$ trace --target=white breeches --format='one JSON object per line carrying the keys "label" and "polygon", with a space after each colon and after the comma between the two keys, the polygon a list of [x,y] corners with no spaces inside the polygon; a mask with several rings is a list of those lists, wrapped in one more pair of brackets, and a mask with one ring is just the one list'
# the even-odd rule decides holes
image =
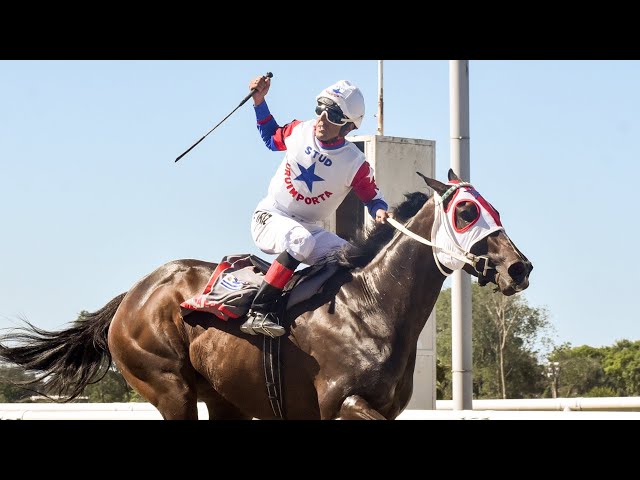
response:
{"label": "white breeches", "polygon": [[329,252],[340,248],[348,242],[333,233],[326,230],[316,224],[303,222],[299,219],[293,219],[274,208],[266,209],[259,206],[253,215],[251,223],[251,232],[254,242],[261,251],[268,254],[279,254],[286,250],[295,259],[308,265],[314,265]]}

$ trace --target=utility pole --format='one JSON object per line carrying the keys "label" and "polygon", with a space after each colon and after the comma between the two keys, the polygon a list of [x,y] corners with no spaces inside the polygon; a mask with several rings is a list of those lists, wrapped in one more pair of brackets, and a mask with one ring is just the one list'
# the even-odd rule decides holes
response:
{"label": "utility pole", "polygon": [[[473,379],[472,374],[472,348],[471,283],[470,275],[462,270],[458,270],[452,273],[452,295],[451,299],[452,313],[452,384],[453,410],[472,410]],[[450,129],[451,167],[458,176],[464,181],[470,182],[469,111],[469,69],[467,60],[450,60]]]}

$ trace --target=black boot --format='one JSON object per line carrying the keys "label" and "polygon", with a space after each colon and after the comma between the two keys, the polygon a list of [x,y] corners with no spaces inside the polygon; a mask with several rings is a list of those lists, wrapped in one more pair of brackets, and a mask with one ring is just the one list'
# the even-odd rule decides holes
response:
{"label": "black boot", "polygon": [[282,293],[283,288],[290,279],[300,262],[295,259],[286,252],[282,252],[272,264],[267,273],[264,280],[257,293],[254,299],[250,310],[247,315],[247,320],[241,325],[240,330],[244,333],[252,335],[262,334],[267,335],[273,338],[283,335],[286,331],[279,323],[275,310],[276,304]]}
{"label": "black boot", "polygon": [[274,313],[276,303],[281,294],[282,290],[275,288],[264,280],[254,299],[246,321],[241,325],[240,330],[244,333],[252,335],[256,335],[259,333],[273,337],[277,337],[285,334],[285,329],[280,325],[275,312]]}

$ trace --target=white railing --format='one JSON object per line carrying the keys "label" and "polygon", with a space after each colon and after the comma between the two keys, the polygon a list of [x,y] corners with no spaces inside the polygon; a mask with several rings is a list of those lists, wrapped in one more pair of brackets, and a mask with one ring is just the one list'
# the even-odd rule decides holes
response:
{"label": "white railing", "polygon": [[[566,399],[510,400],[473,400],[474,410],[451,410],[450,404],[445,401],[437,401],[437,410],[406,410],[399,415],[398,420],[535,420],[539,419],[552,420],[640,420],[640,411],[635,411],[640,405],[638,397],[617,398],[621,401],[619,410],[613,411],[602,406],[612,407],[611,398],[599,403],[594,398]],[[158,411],[149,403],[71,403],[67,404],[45,403],[0,403],[0,420],[158,420],[162,418]],[[198,403],[199,420],[208,420],[208,413],[204,403]],[[568,410],[566,405],[572,405],[576,410]],[[489,404],[492,409],[484,409]]]}
{"label": "white railing", "polygon": [[[636,411],[640,412],[640,397],[577,397],[572,398],[518,399],[489,399],[473,400],[473,410],[528,411]],[[453,401],[449,400],[436,400],[436,410],[453,410]]]}
{"label": "white railing", "polygon": [[[5,403],[0,405],[0,420],[103,420],[150,420],[163,419],[158,411],[149,403],[45,403]],[[208,413],[204,404],[198,403],[199,418],[208,418]]]}

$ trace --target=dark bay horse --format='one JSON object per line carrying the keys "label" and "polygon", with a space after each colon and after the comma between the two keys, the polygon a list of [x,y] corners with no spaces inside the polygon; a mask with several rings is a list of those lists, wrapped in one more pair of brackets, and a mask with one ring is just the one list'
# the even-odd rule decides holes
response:
{"label": "dark bay horse", "polygon": [[[506,296],[527,289],[532,265],[507,236],[496,211],[471,185],[462,183],[450,169],[447,184],[422,176],[435,194],[412,193],[395,210],[394,219],[428,243],[421,242],[387,224],[376,226],[333,260],[351,269],[351,280],[343,285],[330,302],[293,318],[287,335],[281,337],[282,402],[286,419],[395,419],[407,405],[412,394],[418,337],[432,311],[446,276],[460,268],[477,277],[481,285],[492,283]],[[88,383],[95,382],[113,361],[128,383],[160,411],[164,419],[197,419],[197,401],[205,402],[211,419],[277,419],[267,394],[262,352],[264,336],[248,336],[238,330],[244,319],[224,322],[205,312],[194,312],[183,318],[179,303],[202,291],[217,264],[196,260],[176,260],[159,267],[98,311],[79,319],[64,331],[48,332],[31,325],[0,338],[0,358],[47,376],[48,392],[77,397]]]}

